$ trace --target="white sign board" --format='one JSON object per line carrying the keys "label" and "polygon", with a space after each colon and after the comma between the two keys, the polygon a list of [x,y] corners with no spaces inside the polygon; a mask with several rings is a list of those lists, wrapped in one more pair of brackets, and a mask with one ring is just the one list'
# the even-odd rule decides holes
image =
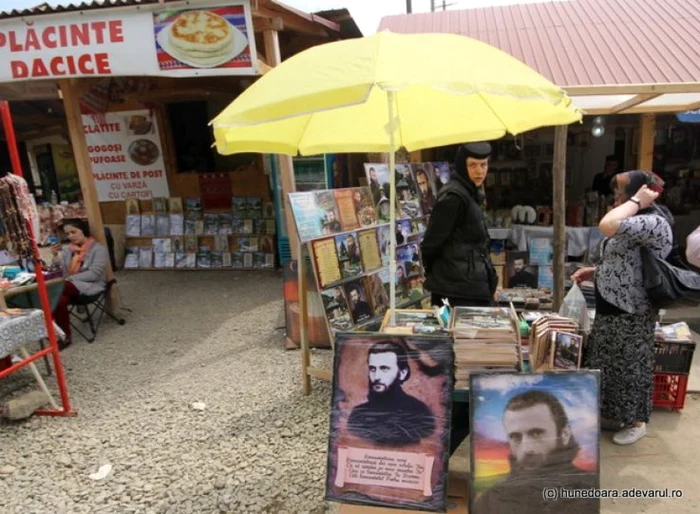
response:
{"label": "white sign board", "polygon": [[169,197],[169,192],[160,136],[155,118],[148,110],[137,110],[106,113],[102,119],[89,115],[83,115],[82,119],[88,147],[88,151],[97,189],[99,202],[122,201],[132,198],[143,200],[159,197]]}
{"label": "white sign board", "polygon": [[58,79],[76,77],[250,75],[257,74],[257,57],[249,1],[210,2],[209,6],[193,9],[189,2],[169,3],[167,11],[159,6],[140,6],[138,10],[110,8],[0,20],[0,83],[12,81]]}

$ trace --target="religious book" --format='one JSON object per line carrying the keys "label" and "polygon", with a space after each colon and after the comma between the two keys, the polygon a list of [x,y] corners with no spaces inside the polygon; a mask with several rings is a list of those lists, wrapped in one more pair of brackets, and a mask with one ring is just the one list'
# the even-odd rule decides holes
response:
{"label": "religious book", "polygon": [[266,218],[275,218],[274,202],[268,201],[264,202],[263,203],[263,217]]}
{"label": "religious book", "polygon": [[167,254],[160,252],[156,251],[154,255],[154,267],[158,269],[165,268],[167,267],[166,256]]}
{"label": "religious book", "polygon": [[265,254],[261,252],[254,252],[253,255],[253,267],[256,268],[263,268],[265,264]]}
{"label": "religious book", "polygon": [[259,197],[247,197],[246,201],[247,203],[247,217],[252,218],[262,218],[263,214],[262,199]]}
{"label": "religious book", "polygon": [[244,219],[247,215],[247,199],[244,197],[232,197],[232,208],[234,216],[237,216]]}
{"label": "religious book", "polygon": [[214,237],[214,247],[216,251],[223,252],[229,252],[229,237],[226,235],[218,235]]}
{"label": "religious book", "polygon": [[135,199],[127,199],[125,203],[126,205],[126,210],[127,216],[132,215],[136,215],[140,214],[139,200]]}
{"label": "religious book", "polygon": [[196,220],[195,225],[195,232],[197,236],[200,236],[205,235],[204,222],[204,220],[200,218]]}
{"label": "religious book", "polygon": [[374,228],[368,230],[360,231],[358,235],[363,267],[366,272],[372,272],[382,267],[382,258],[380,254],[377,232]]}
{"label": "religious book", "polygon": [[166,214],[156,214],[156,236],[166,236],[170,235],[170,217]]}
{"label": "religious book", "polygon": [[168,203],[166,198],[162,197],[156,197],[158,198],[153,198],[152,202],[153,206],[153,211],[157,214],[164,214],[168,212]]}
{"label": "religious book", "polygon": [[149,245],[148,247],[139,247],[139,268],[146,269],[153,267],[153,256],[152,249]]}
{"label": "religious book", "polygon": [[214,251],[215,252],[211,252],[211,268],[222,268],[223,266],[223,256],[222,252]]}
{"label": "religious book", "polygon": [[168,268],[174,268],[175,264],[175,254],[173,253],[169,253],[165,254],[165,267]]}
{"label": "religious book", "polygon": [[529,264],[538,266],[547,265],[551,265],[553,261],[553,241],[549,238],[533,238],[528,240],[529,258]]}
{"label": "religious book", "polygon": [[254,226],[253,219],[244,219],[243,224],[243,231],[242,233],[246,234],[250,234],[254,233]]}
{"label": "religious book", "polygon": [[187,216],[184,220],[184,234],[188,236],[192,236],[197,235],[196,228],[196,224],[198,219],[195,217]]}
{"label": "religious book", "polygon": [[244,264],[244,260],[243,253],[238,251],[235,251],[231,253],[231,259],[232,267],[235,268],[243,268]]}
{"label": "religious book", "polygon": [[204,213],[204,231],[205,235],[218,235],[218,215],[214,213]]}
{"label": "religious book", "polygon": [[232,267],[232,256],[230,252],[223,252],[222,255],[222,263],[223,267],[228,268]]}
{"label": "religious book", "polygon": [[156,236],[156,220],[154,214],[143,214],[141,217],[141,236]]}
{"label": "religious book", "polygon": [[258,252],[259,250],[259,238],[255,236],[248,238],[248,248],[246,251],[254,252]]}
{"label": "religious book", "polygon": [[139,268],[139,247],[128,247],[126,250],[124,265],[124,269],[135,269]]}
{"label": "religious book", "polygon": [[315,262],[321,288],[325,288],[329,285],[339,281],[342,277],[337,254],[335,239],[331,237],[312,241],[312,251]]}
{"label": "religious book", "polygon": [[183,205],[182,198],[176,197],[170,197],[168,201],[169,210],[171,214],[183,214]]}
{"label": "religious book", "polygon": [[170,231],[170,235],[176,236],[180,236],[184,235],[184,219],[183,214],[179,213],[171,213],[169,216]]}
{"label": "religious book", "polygon": [[131,214],[126,216],[126,233],[127,237],[139,237],[141,234],[141,216],[137,214]]}
{"label": "religious book", "polygon": [[267,219],[266,221],[265,219],[266,225],[266,229],[265,233],[267,234],[274,235],[276,232],[276,220],[272,219]]}
{"label": "religious book", "polygon": [[273,237],[269,236],[260,236],[259,239],[259,251],[266,253],[274,253],[274,242]]}
{"label": "religious book", "polygon": [[233,224],[233,233],[236,234],[243,234],[245,229],[245,219],[241,217],[238,217],[238,215],[234,215],[232,222]]}
{"label": "religious book", "polygon": [[170,238],[155,238],[151,240],[155,253],[168,253],[172,251],[172,244]]}
{"label": "religious book", "polygon": [[173,236],[170,238],[171,242],[171,248],[173,253],[181,252],[185,252],[185,240],[184,236]]}
{"label": "religious book", "polygon": [[204,251],[200,250],[197,254],[197,268],[211,268],[211,251]]}
{"label": "religious book", "polygon": [[200,198],[191,197],[186,199],[185,203],[186,213],[201,214],[202,210],[202,207]]}
{"label": "religious book", "polygon": [[197,254],[193,252],[193,253],[188,252],[187,254],[186,252],[186,268],[196,268],[197,262]]}
{"label": "religious book", "polygon": [[175,265],[174,267],[179,269],[186,268],[187,268],[187,254],[184,252],[176,252],[175,255]]}
{"label": "religious book", "polygon": [[321,298],[324,305],[324,309],[330,326],[332,331],[342,331],[349,330],[353,325],[353,321],[344,291],[342,287],[334,287],[321,291]]}
{"label": "religious book", "polygon": [[240,236],[236,238],[237,242],[237,250],[241,252],[247,252],[252,251],[250,248],[250,237],[246,236]]}
{"label": "religious book", "polygon": [[264,254],[265,266],[267,268],[273,268],[275,263],[275,254],[273,253],[266,253]]}
{"label": "religious book", "polygon": [[342,230],[338,208],[332,191],[317,191],[315,194],[316,205],[318,210],[317,216],[320,216],[321,230],[323,234],[332,234],[341,232]]}
{"label": "religious book", "polygon": [[333,190],[340,220],[342,230],[347,231],[354,230],[359,228],[359,222],[357,217],[357,213],[355,209],[355,203],[353,197],[353,191],[350,189],[342,189],[340,190]]}
{"label": "religious book", "polygon": [[335,236],[335,240],[337,252],[337,257],[341,272],[343,278],[350,278],[362,275],[363,271],[360,248],[357,239],[357,233],[349,233]]}
{"label": "religious book", "polygon": [[187,235],[189,236],[185,236],[185,253],[196,253],[198,250],[198,240],[197,236],[191,235]]}
{"label": "religious book", "polygon": [[218,216],[218,235],[229,235],[233,234],[233,215],[228,213],[220,213]]}
{"label": "religious book", "polygon": [[253,268],[253,253],[249,252],[244,252],[243,255],[243,267],[246,268]]}

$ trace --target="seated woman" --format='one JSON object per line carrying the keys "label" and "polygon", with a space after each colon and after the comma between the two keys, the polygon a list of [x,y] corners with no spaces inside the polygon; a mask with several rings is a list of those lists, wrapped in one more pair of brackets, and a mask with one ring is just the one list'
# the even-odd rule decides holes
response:
{"label": "seated woman", "polygon": [[[60,244],[52,245],[53,260],[61,266],[66,281],[62,295],[54,311],[54,315],[56,322],[66,335],[66,340],[61,344],[61,349],[70,345],[72,336],[68,307],[72,299],[80,295],[90,296],[99,294],[106,289],[106,273],[109,256],[107,249],[90,236],[90,230],[88,225],[85,221],[78,219],[64,220],[63,229],[70,242],[66,250]],[[63,249],[62,259],[60,254]]]}

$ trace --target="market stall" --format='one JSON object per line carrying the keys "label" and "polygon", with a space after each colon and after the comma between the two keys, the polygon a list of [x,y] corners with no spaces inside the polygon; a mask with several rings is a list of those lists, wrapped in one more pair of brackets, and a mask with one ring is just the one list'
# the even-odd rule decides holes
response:
{"label": "market stall", "polygon": [[[0,91],[13,101],[22,123],[21,140],[36,182],[46,239],[54,234],[64,210],[78,211],[88,218],[96,237],[104,243],[104,227],[109,229],[114,239],[116,266],[123,266],[126,256],[144,254],[143,260],[128,258],[131,269],[259,269],[290,259],[282,192],[294,191],[294,169],[268,157],[249,154],[225,157],[211,150],[211,134],[202,128],[221,109],[281,59],[331,38],[355,37],[358,29],[345,21],[341,24],[301,12],[270,0],[260,2],[205,0],[168,2],[167,10],[158,0],[147,0],[121,7],[96,3],[57,9],[38,9],[0,13],[0,33],[11,35],[15,46],[0,59]],[[189,26],[225,28],[223,46],[208,57],[207,49],[183,49],[178,28]],[[25,41],[58,28],[66,33],[56,46],[35,49]],[[83,203],[73,205],[70,187],[79,182]],[[109,26],[104,43],[96,46],[97,27]],[[86,34],[77,34],[76,12],[85,23]],[[205,217],[218,217],[216,230],[204,226]],[[196,227],[189,232],[184,225],[189,219]],[[241,223],[233,228],[228,217]],[[238,201],[249,204],[240,211]],[[22,19],[33,20],[29,29]],[[52,131],[36,131],[43,125]],[[168,228],[160,219],[168,217]]]}
{"label": "market stall", "polygon": [[[51,410],[38,410],[36,414],[59,416],[76,415],[71,408],[65,376],[60,356],[56,328],[53,321],[47,288],[36,238],[38,217],[24,180],[14,133],[14,129],[8,103],[3,100],[0,104],[0,114],[10,156],[12,161],[14,174],[5,173],[0,176],[0,217],[5,231],[3,242],[20,261],[32,263],[42,309],[7,309],[4,294],[0,291],[0,359],[4,360],[17,352],[21,357],[17,363],[12,363],[0,370],[0,378],[28,366],[51,407]],[[61,401],[61,407],[56,403],[36,367],[34,362],[48,355],[52,355]],[[25,345],[45,339],[49,339],[49,347],[30,355]]]}

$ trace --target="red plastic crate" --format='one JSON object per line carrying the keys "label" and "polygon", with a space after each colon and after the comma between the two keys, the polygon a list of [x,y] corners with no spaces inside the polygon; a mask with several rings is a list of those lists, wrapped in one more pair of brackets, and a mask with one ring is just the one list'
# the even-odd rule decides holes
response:
{"label": "red plastic crate", "polygon": [[687,392],[688,374],[654,373],[654,379],[653,402],[653,407],[662,407],[677,410],[683,409]]}

